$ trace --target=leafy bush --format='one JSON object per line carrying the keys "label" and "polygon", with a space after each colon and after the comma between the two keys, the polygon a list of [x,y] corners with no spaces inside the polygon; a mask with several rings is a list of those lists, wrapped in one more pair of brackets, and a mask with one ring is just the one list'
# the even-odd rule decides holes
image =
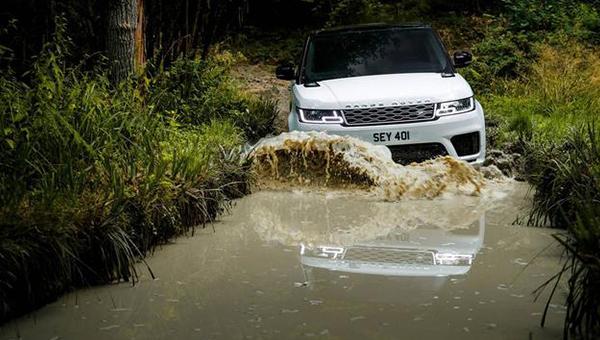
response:
{"label": "leafy bush", "polygon": [[600,42],[600,13],[598,9],[600,7],[598,2],[595,7],[589,4],[581,3],[576,10],[576,18],[573,28],[574,34],[579,40],[584,41],[591,45],[598,45]]}
{"label": "leafy bush", "polygon": [[552,39],[555,33],[563,34],[580,39],[580,42],[593,42],[598,40],[597,34],[600,33],[600,18],[596,9],[592,6],[581,1],[567,0],[551,0],[547,1],[527,0],[504,0],[505,8],[504,14],[507,19],[507,29],[512,32],[519,32],[526,33],[532,41],[532,43],[536,43],[548,38]]}
{"label": "leafy bush", "polygon": [[471,66],[461,71],[461,72],[478,93],[485,93],[494,90],[499,79],[506,78],[513,78],[525,72],[524,62],[526,58],[526,54],[521,48],[519,42],[527,38],[523,35],[518,35],[507,31],[501,26],[493,26],[485,34],[486,38],[475,44],[472,48],[474,56],[474,60]]}
{"label": "leafy bush", "polygon": [[523,31],[531,32],[546,31],[553,31],[564,26],[568,23],[567,16],[561,13],[567,8],[571,7],[573,1],[557,0],[551,0],[542,2],[534,0],[503,0],[506,11],[506,16],[508,19],[508,26],[509,30],[514,32]]}
{"label": "leafy bush", "polygon": [[264,100],[246,95],[235,80],[230,75],[230,68],[237,58],[229,53],[221,53],[207,60],[183,58],[178,59],[168,70],[160,71],[157,75],[149,80],[149,102],[155,111],[182,124],[198,126],[216,120],[229,120],[237,126],[242,129],[248,139],[255,140],[274,131],[273,122],[278,113],[276,101]]}
{"label": "leafy bush", "polygon": [[531,62],[539,57],[540,50],[536,47],[542,44],[558,47],[565,46],[565,41],[590,47],[597,45],[600,34],[600,15],[597,9],[587,4],[571,0],[556,0],[546,1],[528,0],[522,1],[504,0],[505,7],[501,13],[488,22],[483,31],[483,38],[473,46],[475,59],[471,68],[467,69],[464,73],[478,92],[495,92],[498,79],[506,78],[511,79],[526,76],[529,72]]}
{"label": "leafy bush", "polygon": [[179,58],[166,70],[159,70],[156,75],[150,78],[149,93],[149,103],[153,106],[154,110],[175,119],[183,124],[201,125],[209,122],[214,119],[227,118],[232,111],[242,111],[245,104],[236,85],[228,75],[228,69],[233,60],[231,55],[226,55],[222,58],[206,60],[185,58]]}

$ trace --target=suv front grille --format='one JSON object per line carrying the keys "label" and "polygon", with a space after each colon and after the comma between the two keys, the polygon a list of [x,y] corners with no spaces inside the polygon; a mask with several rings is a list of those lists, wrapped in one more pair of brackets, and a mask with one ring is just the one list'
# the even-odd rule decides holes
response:
{"label": "suv front grille", "polygon": [[372,263],[387,263],[401,265],[431,265],[435,264],[434,259],[434,253],[427,251],[418,251],[407,249],[381,248],[360,247],[352,247],[347,249],[343,258],[344,260],[365,262]]}
{"label": "suv front grille", "polygon": [[440,143],[424,143],[420,144],[396,145],[388,146],[391,152],[393,161],[403,165],[407,165],[413,162],[421,162],[441,156],[446,156],[448,153],[445,147]]}
{"label": "suv front grille", "polygon": [[434,111],[434,104],[417,104],[415,105],[396,106],[384,107],[377,107],[348,109],[342,110],[343,117],[348,126],[355,126],[381,124],[404,123],[433,120],[435,118]]}

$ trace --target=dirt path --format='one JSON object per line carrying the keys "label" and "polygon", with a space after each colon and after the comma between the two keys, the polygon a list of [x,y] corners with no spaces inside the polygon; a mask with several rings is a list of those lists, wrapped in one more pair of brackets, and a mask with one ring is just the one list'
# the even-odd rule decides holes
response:
{"label": "dirt path", "polygon": [[276,120],[276,128],[278,133],[283,132],[288,130],[287,123],[287,116],[289,112],[289,83],[285,81],[279,80],[275,77],[275,66],[271,65],[242,63],[235,66],[233,70],[233,76],[240,80],[244,85],[248,92],[269,98],[277,100],[280,113]]}

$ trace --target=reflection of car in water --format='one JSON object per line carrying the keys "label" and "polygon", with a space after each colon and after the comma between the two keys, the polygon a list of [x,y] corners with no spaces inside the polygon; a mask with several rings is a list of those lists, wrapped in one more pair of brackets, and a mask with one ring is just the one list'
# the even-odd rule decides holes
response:
{"label": "reflection of car in water", "polygon": [[485,217],[483,216],[468,229],[448,230],[436,228],[418,228],[411,231],[405,231],[399,234],[391,234],[384,238],[352,245],[323,245],[301,244],[300,249],[301,263],[305,266],[345,272],[392,276],[417,277],[443,277],[467,274],[476,255],[482,246],[485,228]]}
{"label": "reflection of car in water", "polygon": [[484,213],[492,207],[489,202],[478,197],[463,197],[459,199],[407,200],[400,202],[382,202],[352,193],[330,193],[326,194],[308,193],[294,194],[262,191],[255,194],[251,200],[253,204],[247,207],[248,224],[263,241],[293,247],[300,247],[302,251],[299,260],[308,299],[320,300],[324,297],[350,303],[372,302],[402,305],[410,308],[433,301],[449,282],[463,280],[483,242],[485,225]]}

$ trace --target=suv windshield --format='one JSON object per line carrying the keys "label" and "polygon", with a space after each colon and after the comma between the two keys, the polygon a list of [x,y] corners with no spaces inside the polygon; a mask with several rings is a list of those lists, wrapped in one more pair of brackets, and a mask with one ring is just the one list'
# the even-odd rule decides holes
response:
{"label": "suv windshield", "polygon": [[431,29],[390,28],[386,29],[324,33],[313,36],[309,43],[304,66],[304,82],[314,82],[331,79],[387,74],[428,72],[441,73],[450,68],[449,62],[444,49],[437,37]]}

